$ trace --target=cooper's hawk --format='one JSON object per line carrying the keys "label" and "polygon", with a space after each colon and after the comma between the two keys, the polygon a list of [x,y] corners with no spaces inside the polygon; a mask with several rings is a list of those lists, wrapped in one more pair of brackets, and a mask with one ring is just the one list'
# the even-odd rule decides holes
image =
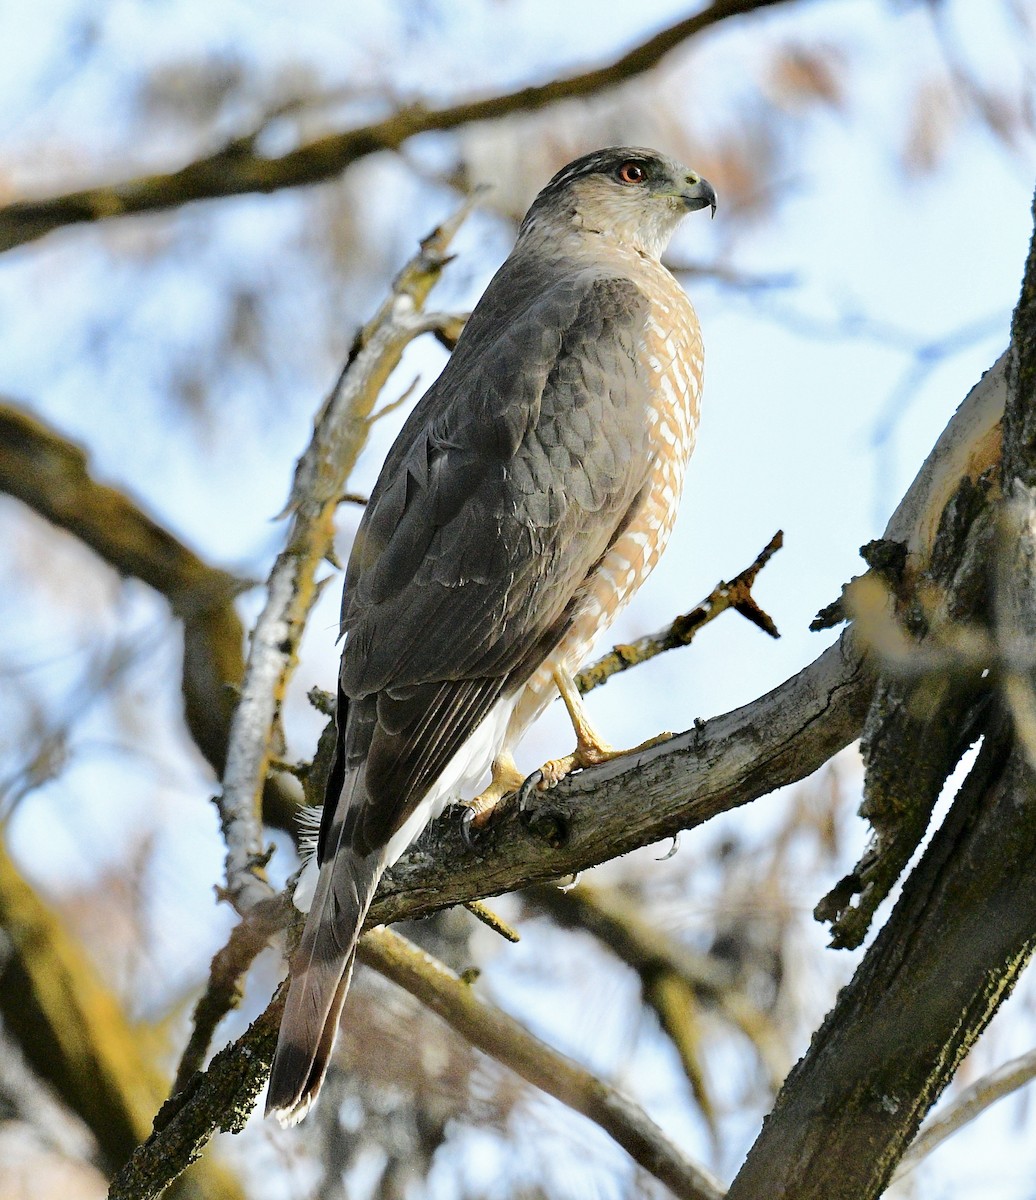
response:
{"label": "cooper's hawk", "polygon": [[380,877],[447,802],[466,795],[492,767],[492,784],[473,804],[479,812],[522,782],[511,753],[530,723],[560,691],[574,722],[577,750],[543,768],[548,785],[567,771],[615,755],[590,727],[572,679],[596,637],[625,605],[656,564],[671,531],[697,423],[703,356],[698,320],[686,296],[659,259],[679,221],[689,211],[716,205],[715,191],[704,179],[654,150],[623,147],[588,154],[562,169],[539,194],[521,225],[515,248],[489,285],[440,377],[416,406],[386,460],[360,525],[346,574],[341,627],[345,637],[339,686],[338,749],[323,809],[316,856],[319,872],[302,939],[291,961],[291,982],[270,1082],[267,1109],[287,1125],[304,1117],[325,1075],[351,973],[358,935]]}

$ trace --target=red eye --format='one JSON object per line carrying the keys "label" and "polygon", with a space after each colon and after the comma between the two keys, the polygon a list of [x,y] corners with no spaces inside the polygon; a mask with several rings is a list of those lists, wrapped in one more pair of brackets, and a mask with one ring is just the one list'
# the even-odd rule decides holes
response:
{"label": "red eye", "polygon": [[619,169],[617,173],[618,179],[625,184],[630,185],[639,185],[646,181],[646,172],[644,168],[640,163],[634,161],[630,161],[623,164]]}

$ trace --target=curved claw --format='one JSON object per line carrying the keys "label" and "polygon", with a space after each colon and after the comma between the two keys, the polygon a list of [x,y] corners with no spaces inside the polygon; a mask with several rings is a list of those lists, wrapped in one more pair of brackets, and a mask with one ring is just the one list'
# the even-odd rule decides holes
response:
{"label": "curved claw", "polygon": [[680,845],[680,832],[672,837],[672,843],[669,849],[663,854],[655,859],[660,862],[666,861],[674,857],[678,850]]}
{"label": "curved claw", "polygon": [[524,813],[527,809],[533,793],[538,790],[543,780],[543,770],[537,769],[530,774],[524,781],[518,791],[518,808],[520,813]]}
{"label": "curved claw", "polygon": [[468,850],[474,852],[476,848],[475,844],[475,840],[473,832],[476,813],[474,809],[470,807],[465,807],[461,817],[461,834],[463,842]]}

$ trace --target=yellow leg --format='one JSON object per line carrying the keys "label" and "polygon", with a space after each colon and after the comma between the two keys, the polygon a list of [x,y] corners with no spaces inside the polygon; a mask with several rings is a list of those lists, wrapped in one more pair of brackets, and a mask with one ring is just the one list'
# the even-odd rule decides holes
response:
{"label": "yellow leg", "polygon": [[465,816],[465,829],[479,829],[486,824],[493,809],[503,797],[518,790],[524,782],[525,777],[519,770],[511,754],[504,751],[493,761],[491,782],[480,794],[465,804],[469,811]]}
{"label": "yellow leg", "polygon": [[571,673],[560,665],[553,670],[553,677],[571,720],[576,736],[576,748],[572,753],[561,758],[549,760],[540,769],[541,778],[537,786],[541,790],[553,787],[573,770],[603,763],[669,740],[674,734],[666,732],[628,749],[615,749],[599,735],[593,726]]}

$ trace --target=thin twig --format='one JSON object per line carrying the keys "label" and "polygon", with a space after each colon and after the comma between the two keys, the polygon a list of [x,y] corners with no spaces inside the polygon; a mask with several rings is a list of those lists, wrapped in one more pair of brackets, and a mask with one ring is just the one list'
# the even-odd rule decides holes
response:
{"label": "thin twig", "polygon": [[717,1180],[687,1158],[634,1102],[575,1062],[546,1045],[508,1015],[479,999],[473,989],[447,968],[393,931],[379,930],[366,935],[359,945],[359,956],[434,1011],[477,1048],[506,1065],[526,1080],[593,1121],[616,1141],[643,1168],[687,1200],[721,1200],[723,1192]]}
{"label": "thin twig", "polygon": [[226,847],[226,894],[242,912],[270,893],[262,872],[264,857],[259,800],[268,766],[275,723],[308,615],[318,594],[315,573],[332,548],[334,514],[349,475],[368,436],[371,413],[382,387],[412,338],[438,325],[438,318],[423,315],[420,310],[445,265],[448,245],[473,206],[470,200],[423,241],[419,252],[396,277],[390,296],[358,334],[347,363],[317,419],[312,440],[298,462],[286,513],[292,516],[286,547],[279,555],[268,579],[266,603],[253,632],[239,703],[233,717],[222,795],[217,799]]}
{"label": "thin twig", "polygon": [[783,531],[778,531],[749,566],[730,581],[721,581],[704,600],[688,612],[678,617],[667,627],[632,643],[616,645],[612,650],[581,671],[576,678],[577,688],[584,694],[603,684],[614,675],[646,661],[666,651],[688,645],[702,628],[731,607],[772,637],[780,637],[773,620],[758,606],[751,593],[751,589],[760,571],[783,544]]}
{"label": "thin twig", "polygon": [[464,907],[479,921],[511,943],[517,944],[520,940],[520,935],[497,914],[481,901],[473,900],[465,903]]}

